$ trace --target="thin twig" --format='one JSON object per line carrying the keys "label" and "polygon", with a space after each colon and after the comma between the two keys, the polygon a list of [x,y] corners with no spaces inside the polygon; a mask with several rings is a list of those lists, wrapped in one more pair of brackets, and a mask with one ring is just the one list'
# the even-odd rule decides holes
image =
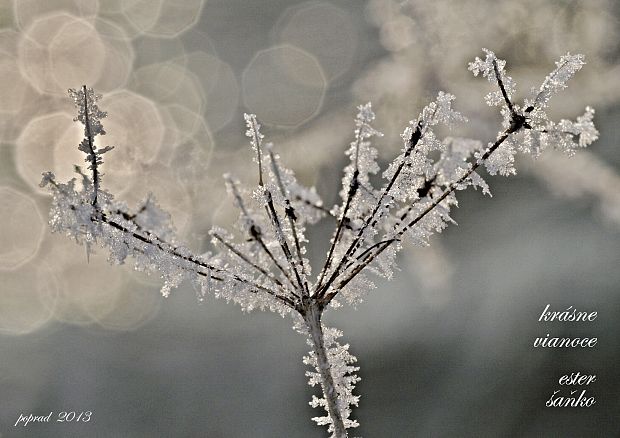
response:
{"label": "thin twig", "polygon": [[359,151],[363,137],[362,136],[363,125],[358,128],[355,146],[354,169],[347,194],[347,197],[344,208],[339,219],[335,233],[332,239],[331,244],[326,261],[320,273],[316,289],[319,290],[327,273],[331,267],[333,260],[333,255],[336,247],[341,240],[342,232],[345,223],[348,219],[348,211],[359,187]]}
{"label": "thin twig", "polygon": [[273,226],[278,241],[286,259],[289,263],[299,286],[303,294],[304,288],[304,283],[297,269],[288,245],[288,242],[282,228],[281,223],[273,202],[272,196],[269,190],[264,184],[263,180],[262,157],[262,144],[261,135],[258,128],[258,123],[254,115],[250,115],[250,120],[252,131],[253,139],[257,152],[257,156],[259,176],[259,187],[263,189],[263,193],[266,203],[265,208],[268,216]]}
{"label": "thin twig", "polygon": [[[143,238],[135,233],[128,232],[135,238],[146,243],[154,244],[159,249],[168,254],[182,259],[190,263],[195,264],[201,267],[207,268],[207,272],[190,269],[181,265],[177,266],[192,273],[218,281],[225,281],[224,278],[213,276],[212,271],[223,274],[240,283],[248,285],[256,289],[267,293],[285,304],[292,309],[296,309],[297,305],[289,298],[281,295],[274,291],[264,286],[252,281],[243,278],[238,275],[222,269],[207,265],[192,257],[185,256],[179,253],[177,249],[168,250],[160,245]],[[119,228],[117,223],[111,221],[106,224],[125,232],[129,231],[125,229]],[[249,290],[253,293],[256,293],[256,290]]]}
{"label": "thin twig", "polygon": [[[242,260],[250,266],[265,276],[273,282],[278,286],[285,290],[286,289],[282,282],[270,272],[259,265],[253,262],[233,245],[233,244],[225,240],[223,236],[221,236],[217,233],[214,232],[211,234],[227,248],[236,255]],[[293,292],[286,290],[289,292],[299,299],[299,296]]]}
{"label": "thin twig", "polygon": [[83,85],[84,103],[84,113],[85,117],[84,121],[86,136],[88,142],[89,150],[92,159],[90,163],[93,177],[93,196],[92,203],[93,207],[97,207],[98,197],[98,193],[100,181],[100,177],[98,169],[97,157],[93,140],[88,113],[88,106],[87,89],[86,85]]}
{"label": "thin twig", "polygon": [[362,237],[366,229],[370,226],[374,226],[374,219],[380,208],[384,199],[388,194],[395,183],[403,168],[407,159],[413,151],[415,147],[422,137],[422,126],[419,122],[415,130],[411,134],[401,162],[389,182],[384,188],[378,201],[372,212],[358,232],[355,238],[341,259],[339,264],[333,272],[331,276],[325,284],[319,284],[317,290],[320,298],[328,290],[330,286],[339,274],[344,265],[357,249],[362,241]]}
{"label": "thin twig", "polygon": [[[394,226],[395,231],[402,223],[402,222],[418,203],[422,199],[426,197],[430,191],[435,185],[436,175],[425,181],[424,185],[417,190],[418,194],[418,198],[413,201],[408,206],[405,212],[400,216],[400,220]],[[365,256],[374,249],[386,243],[392,243],[401,239],[387,239],[375,243],[368,247],[354,259],[349,261],[344,268],[343,273],[360,260],[364,259]]]}
{"label": "thin twig", "polygon": [[251,114],[250,117],[250,121],[252,128],[252,134],[253,138],[252,139],[256,148],[257,154],[258,169],[258,173],[259,185],[263,187],[263,181],[262,158],[262,154],[261,147],[262,141],[260,137],[260,134],[257,121],[255,115]]}
{"label": "thin twig", "polygon": [[516,115],[513,105],[508,96],[503,83],[497,62],[497,58],[493,57],[493,61],[492,59],[495,74],[498,84],[504,99],[509,109],[512,116]]}
{"label": "thin twig", "polygon": [[260,247],[267,255],[278,269],[285,277],[289,282],[294,289],[296,287],[293,279],[288,272],[280,263],[272,252],[267,246],[262,236],[262,231],[250,214],[246,207],[242,197],[236,185],[235,181],[231,178],[227,176],[227,180],[231,187],[233,194],[242,213],[250,225],[248,230],[252,239],[259,243]]}
{"label": "thin twig", "polygon": [[[284,185],[275,155],[269,146],[267,150],[269,154],[273,171],[280,191],[285,203],[285,214],[288,219],[294,239],[298,259],[303,273],[306,274],[300,241],[296,227],[295,222],[297,218],[295,211],[291,203],[285,186]],[[304,285],[304,290],[307,291],[307,282]]]}
{"label": "thin twig", "polygon": [[266,209],[269,217],[270,217],[277,239],[284,254],[296,278],[298,285],[303,292],[305,289],[303,281],[297,269],[285,235],[283,231],[280,219],[274,205],[271,193],[266,187],[263,187],[266,204]]}
{"label": "thin twig", "polygon": [[[171,246],[168,248],[164,247],[163,244],[156,242],[146,237],[132,231],[112,220],[108,219],[104,212],[100,212],[100,217],[94,216],[92,219],[108,225],[144,243],[155,246],[160,250],[167,254],[181,259],[191,264],[193,264],[205,269],[229,276],[234,280],[248,285],[265,292],[282,302],[292,309],[296,309],[296,304],[287,297],[280,295],[268,288],[259,284],[243,278],[235,274],[208,264],[191,256],[187,256],[181,253],[178,248]],[[208,274],[200,270],[193,270],[181,265],[177,265],[182,269],[192,272],[204,277],[208,277]],[[224,278],[212,275],[211,280],[224,281]]]}
{"label": "thin twig", "polygon": [[334,298],[341,289],[345,286],[389,246],[400,238],[406,232],[433,210],[450,194],[461,184],[482,164],[486,161],[489,157],[509,136],[511,132],[506,132],[491,146],[485,152],[470,168],[464,175],[457,180],[451,183],[438,198],[434,199],[431,204],[414,218],[393,237],[384,241],[377,251],[371,254],[366,251],[362,259],[358,258],[355,259],[359,264],[352,272],[340,281],[338,283],[330,294],[326,294],[322,299],[322,305],[325,306]]}
{"label": "thin twig", "polygon": [[[105,212],[101,211],[99,207],[95,206],[95,210],[91,220],[105,224],[120,231],[124,234],[128,235],[144,243],[155,247],[167,254],[211,272],[215,272],[229,276],[234,280],[265,292],[282,302],[290,308],[296,310],[298,307],[290,298],[280,295],[274,291],[261,285],[243,278],[235,274],[209,264],[194,257],[182,254],[179,248],[166,242],[160,238],[147,231],[146,234],[153,237],[146,237],[136,232],[131,230],[115,221],[110,219]],[[193,272],[200,276],[209,278],[218,281],[225,281],[222,277],[205,272],[200,269],[190,269],[182,265],[176,265],[181,269]],[[119,210],[119,215],[125,219],[130,221],[139,227],[134,220],[135,216]],[[58,188],[58,184],[54,180],[50,180],[51,184]],[[94,173],[96,169],[91,169]],[[75,210],[75,206],[70,207]]]}
{"label": "thin twig", "polygon": [[340,237],[346,220],[348,211],[359,186],[358,181],[358,172],[357,168],[354,172],[349,189],[345,206],[342,212],[330,247],[326,261],[321,271],[317,285],[317,291],[324,279],[324,278],[331,266],[334,252],[337,245],[340,241]]}

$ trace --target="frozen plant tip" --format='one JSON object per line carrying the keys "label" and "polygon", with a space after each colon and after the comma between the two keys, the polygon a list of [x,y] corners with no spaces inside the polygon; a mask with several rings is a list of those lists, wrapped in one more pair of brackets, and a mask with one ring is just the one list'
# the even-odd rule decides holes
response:
{"label": "frozen plant tip", "polygon": [[[88,173],[76,167],[78,178],[60,184],[50,172],[45,173],[41,185],[49,185],[53,196],[50,218],[51,230],[64,233],[90,250],[96,244],[109,249],[109,261],[120,265],[130,256],[138,270],[158,274],[163,278],[162,294],[166,296],[185,279],[197,285],[200,299],[208,293],[240,305],[243,310],[267,309],[292,318],[295,330],[306,336],[312,351],[302,361],[313,369],[307,372],[311,386],[321,386],[321,397],[313,396],[310,405],[323,408],[327,415],[313,418],[319,425],[326,425],[333,438],[347,437],[347,429],[359,426],[351,416],[353,406],[358,406],[359,396],[354,394],[358,368],[347,344],[340,344],[341,331],[323,326],[322,315],[327,309],[361,302],[366,292],[375,287],[369,273],[391,279],[398,251],[404,243],[426,246],[431,235],[441,231],[451,222],[450,209],[457,204],[456,192],[472,186],[490,195],[489,187],[477,171],[483,165],[489,174],[515,175],[514,156],[518,151],[537,156],[546,148],[557,148],[569,154],[592,143],[598,136],[591,107],[575,121],[551,122],[545,112],[549,101],[584,64],[583,55],[565,55],[535,93],[521,104],[513,101],[517,85],[505,72],[505,61],[499,59],[488,49],[484,59],[476,58],[468,68],[476,75],[483,74],[495,88],[486,98],[488,105],[499,106],[503,122],[496,138],[485,146],[481,141],[455,137],[437,138],[434,127],[466,122],[466,118],[453,108],[454,96],[441,91],[404,130],[402,152],[381,172],[372,140],[382,134],[373,127],[375,116],[369,103],[358,108],[353,140],[346,152],[349,162],[344,170],[338,206],[326,208],[314,189],[299,185],[292,171],[284,167],[271,144],[265,144],[257,116],[245,114],[246,127],[257,165],[257,185],[246,189],[233,176],[225,175],[226,186],[239,215],[234,231],[216,227],[210,231],[216,252],[197,255],[176,241],[169,214],[160,209],[151,196],[131,211],[101,186],[102,155],[112,148],[96,148],[95,137],[105,134],[101,122],[106,114],[97,107],[98,96],[90,89],[70,90],[86,135],[78,148],[87,155]],[[306,253],[306,229],[326,216],[337,220],[322,267],[314,274]],[[370,176],[380,174],[384,184],[375,188]]]}

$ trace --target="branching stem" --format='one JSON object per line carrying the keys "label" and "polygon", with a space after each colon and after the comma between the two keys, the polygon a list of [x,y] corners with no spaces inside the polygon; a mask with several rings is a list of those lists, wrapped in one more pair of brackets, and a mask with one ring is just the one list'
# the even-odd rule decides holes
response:
{"label": "branching stem", "polygon": [[[144,243],[154,246],[165,253],[183,260],[200,268],[206,269],[227,276],[236,281],[253,287],[256,289],[264,291],[293,309],[297,308],[296,304],[288,298],[280,295],[268,288],[220,268],[215,267],[193,257],[182,254],[176,247],[154,241],[147,237],[143,236],[128,229],[122,225],[110,219],[102,212],[100,212],[100,217],[93,217],[92,221],[98,221],[118,230]],[[208,277],[207,273],[199,269],[191,270],[204,277]],[[226,280],[219,276],[210,275],[212,280],[221,281]],[[183,269],[189,269],[181,265],[178,266]]]}
{"label": "branching stem", "polygon": [[250,120],[252,136],[257,152],[257,156],[259,179],[258,183],[263,192],[265,199],[265,209],[274,229],[278,241],[285,257],[289,263],[290,267],[293,272],[300,290],[302,294],[308,293],[303,281],[298,271],[287,241],[286,237],[283,231],[279,217],[274,205],[272,195],[268,188],[264,184],[262,162],[262,144],[261,135],[259,131],[258,123],[254,115],[250,115]]}
{"label": "branching stem", "polygon": [[[253,262],[239,250],[233,246],[233,244],[227,241],[221,236],[217,233],[212,233],[213,237],[219,241],[227,248],[236,255],[247,264],[259,272],[281,288],[286,290],[285,286],[284,286],[280,280],[267,270],[259,265]],[[293,292],[288,291],[298,299],[301,298]]]}
{"label": "branching stem", "polygon": [[403,168],[407,159],[410,155],[422,137],[422,127],[419,123],[409,139],[401,162],[389,182],[385,187],[374,209],[358,232],[354,240],[351,244],[328,280],[323,285],[320,281],[317,287],[319,298],[323,298],[326,292],[337,277],[348,260],[354,253],[362,242],[364,233],[367,228],[372,225],[376,215],[381,207],[383,201],[388,194],[395,183]]}
{"label": "branching stem", "polygon": [[332,299],[337,295],[340,290],[344,287],[390,245],[399,240],[401,236],[410,229],[432,211],[449,195],[461,184],[482,164],[486,161],[489,157],[509,136],[511,132],[505,131],[485,152],[470,168],[463,176],[449,185],[439,197],[434,199],[429,205],[391,238],[385,240],[381,243],[377,244],[377,252],[366,251],[355,259],[356,268],[352,271],[334,286],[332,292],[324,296],[322,300],[322,306],[327,306]]}
{"label": "branching stem", "polygon": [[296,288],[294,281],[287,270],[280,263],[266,244],[263,238],[262,231],[248,211],[241,195],[234,180],[231,178],[226,178],[231,187],[233,194],[242,213],[249,225],[248,230],[251,238],[257,242],[261,248],[274,264],[290,283],[293,288]]}

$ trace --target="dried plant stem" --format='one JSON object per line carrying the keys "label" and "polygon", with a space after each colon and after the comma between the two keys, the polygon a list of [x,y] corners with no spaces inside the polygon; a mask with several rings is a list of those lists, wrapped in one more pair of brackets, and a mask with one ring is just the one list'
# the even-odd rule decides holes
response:
{"label": "dried plant stem", "polygon": [[[340,274],[345,264],[353,255],[363,240],[363,236],[366,229],[370,226],[374,226],[373,222],[380,208],[383,201],[393,186],[401,172],[407,159],[413,151],[418,142],[422,137],[422,126],[418,125],[411,135],[408,141],[408,145],[403,155],[402,161],[389,182],[385,187],[380,196],[374,209],[358,232],[354,240],[349,247],[326,283],[319,282],[317,293],[320,299],[324,298],[327,291]],[[339,228],[343,221],[339,221]]]}
{"label": "dried plant stem", "polygon": [[508,107],[512,116],[516,114],[514,107],[508,96],[507,92],[504,86],[499,67],[496,59],[493,59],[492,63],[493,63],[494,70],[497,81],[504,100]]}
{"label": "dried plant stem", "polygon": [[[326,307],[336,295],[380,254],[391,245],[400,240],[403,234],[410,229],[435,208],[462,183],[481,165],[487,160],[490,156],[510,135],[525,127],[529,128],[526,117],[516,112],[503,83],[497,62],[494,58],[493,65],[499,88],[511,114],[511,125],[485,152],[458,180],[452,182],[439,197],[434,200],[430,205],[392,237],[369,247],[357,257],[350,261],[362,242],[363,233],[366,227],[373,225],[371,221],[380,207],[383,199],[389,192],[405,162],[403,161],[384,190],[374,210],[358,233],[355,239],[348,249],[330,278],[319,290],[319,298],[322,305]],[[405,158],[412,152],[415,146],[422,136],[422,129],[419,125],[409,140],[409,145],[405,152]],[[328,290],[333,283],[353,265],[356,265],[355,269],[341,280],[332,288],[332,292],[328,294]],[[401,218],[402,221],[412,209],[412,205]],[[377,251],[371,251],[377,246]]]}
{"label": "dried plant stem", "polygon": [[338,221],[338,224],[333,238],[331,244],[326,261],[321,271],[317,285],[318,285],[317,289],[319,290],[322,283],[333,262],[333,255],[336,247],[340,241],[344,227],[348,220],[348,216],[349,209],[359,187],[359,150],[362,140],[362,133],[363,127],[360,126],[355,144],[355,154],[354,171],[349,186],[345,206]]}
{"label": "dried plant stem", "polygon": [[336,247],[340,240],[343,228],[347,219],[348,210],[359,186],[358,179],[359,171],[356,169],[353,174],[347,197],[346,203],[338,223],[337,228],[332,241],[325,264],[323,268],[317,285],[318,285],[317,290],[320,291],[320,287],[324,279],[332,264],[333,256]]}
{"label": "dried plant stem", "polygon": [[405,232],[406,232],[432,211],[449,195],[473,173],[479,166],[483,164],[496,149],[507,139],[511,132],[515,132],[515,128],[511,126],[505,133],[501,135],[471,167],[463,176],[449,185],[439,197],[434,200],[431,204],[408,223],[393,237],[385,240],[374,245],[378,248],[376,252],[366,251],[359,256],[345,268],[344,272],[353,265],[357,265],[354,270],[335,285],[332,292],[324,296],[321,303],[326,306],[340,291],[344,287],[352,280],[380,254],[392,244],[399,240]]}
{"label": "dried plant stem", "polygon": [[[290,201],[288,193],[283,182],[280,170],[274,154],[271,147],[267,147],[268,152],[272,166],[272,170],[275,176],[281,194],[284,199],[286,207],[285,208],[285,216],[287,217],[295,245],[297,257],[303,275],[306,275],[306,269],[304,263],[300,241],[299,234],[296,227],[295,222],[297,218],[295,210]],[[309,290],[307,282],[304,280],[303,289],[303,294],[309,296]]]}
{"label": "dried plant stem", "polygon": [[[77,148],[86,154],[90,176],[75,168],[83,180],[80,191],[76,191],[75,178],[64,184],[58,184],[51,172],[45,172],[40,186],[51,185],[54,198],[50,223],[55,231],[61,231],[90,247],[95,243],[109,248],[112,262],[122,263],[128,256],[136,257],[136,269],[148,272],[160,271],[165,282],[161,292],[166,296],[186,278],[200,286],[200,300],[205,290],[211,290],[211,281],[218,282],[215,295],[238,303],[245,310],[268,308],[283,315],[294,314],[295,330],[307,335],[312,351],[303,361],[315,369],[307,372],[312,386],[321,384],[322,398],[313,396],[312,407],[324,407],[328,415],[312,418],[321,425],[328,425],[332,438],[347,438],[347,429],[360,425],[350,416],[360,397],[352,392],[358,380],[356,358],[336,339],[342,336],[341,331],[322,326],[322,314],[342,291],[346,300],[355,303],[372,284],[367,280],[348,284],[374,262],[379,275],[390,278],[400,242],[407,235],[425,242],[434,232],[441,231],[450,221],[450,207],[456,204],[455,192],[472,186],[488,191],[488,186],[476,172],[484,164],[490,174],[514,174],[513,157],[518,149],[537,155],[542,147],[558,147],[570,153],[595,141],[599,134],[592,121],[594,110],[590,108],[575,122],[563,120],[558,123],[549,120],[543,111],[551,95],[565,87],[565,83],[584,63],[582,55],[565,55],[547,78],[534,101],[525,99],[523,107],[512,103],[511,94],[517,85],[504,71],[505,62],[486,49],[487,59],[476,58],[468,67],[476,75],[481,74],[500,88],[486,96],[487,104],[502,106],[503,126],[495,140],[483,149],[479,142],[463,139],[456,151],[452,149],[455,139],[440,144],[432,128],[439,123],[449,125],[466,119],[450,105],[455,96],[443,92],[422,111],[417,121],[412,121],[403,134],[404,148],[382,175],[387,180],[380,189],[374,189],[369,175],[378,172],[377,151],[371,146],[370,137],[382,135],[369,124],[375,119],[370,103],[360,106],[356,122],[355,139],[347,152],[352,162],[345,168],[341,192],[342,202],[333,209],[325,208],[314,192],[299,185],[292,172],[281,166],[268,143],[264,152],[259,125],[254,115],[245,115],[246,125],[258,166],[258,190],[253,191],[253,199],[261,204],[258,209],[245,203],[235,181],[225,176],[239,212],[239,226],[245,240],[236,242],[232,234],[212,228],[212,242],[224,250],[218,255],[194,255],[186,248],[176,243],[170,218],[149,199],[134,213],[127,212],[125,205],[114,201],[113,195],[100,187],[102,156],[113,147],[97,148],[95,136],[105,134],[100,120],[107,115],[95,104],[100,97],[86,87],[68,90],[78,110],[78,119],[85,127],[85,136]],[[313,270],[305,258],[306,226],[326,214],[337,221],[325,261],[313,284],[307,277]],[[305,218],[306,205],[318,211]],[[439,158],[432,157],[439,150]]]}
{"label": "dried plant stem", "polygon": [[97,162],[93,136],[91,130],[88,112],[88,107],[87,89],[86,85],[83,85],[84,97],[84,109],[85,107],[84,116],[84,123],[87,141],[88,141],[89,152],[92,156],[91,165],[93,184],[93,194],[92,205],[96,208],[98,200],[98,193],[100,182],[100,177],[98,169],[98,162]]}
{"label": "dried plant stem", "polygon": [[323,395],[327,403],[327,410],[333,424],[334,430],[333,438],[347,438],[347,433],[340,409],[338,405],[338,394],[331,371],[331,367],[324,342],[324,337],[321,323],[322,309],[316,305],[310,305],[304,315],[305,322],[308,329],[314,352],[316,354],[317,366],[321,379],[321,384]]}
{"label": "dried plant stem", "polygon": [[224,245],[228,249],[236,255],[247,264],[266,277],[274,283],[279,287],[283,289],[285,288],[281,281],[267,270],[255,263],[250,260],[249,258],[236,248],[235,248],[233,244],[227,241],[219,234],[214,232],[212,236]]}
{"label": "dried plant stem", "polygon": [[[293,288],[296,288],[294,281],[287,270],[281,265],[264,241],[260,227],[257,226],[255,221],[249,213],[246,207],[242,197],[238,189],[236,183],[231,179],[227,179],[232,189],[232,192],[242,213],[250,225],[248,230],[251,238],[257,242],[261,248],[279,270],[289,282]],[[221,242],[223,240],[218,238]]]}
{"label": "dried plant stem", "polygon": [[286,236],[283,230],[279,216],[275,208],[272,195],[269,189],[265,186],[263,178],[262,155],[262,141],[259,132],[259,126],[255,116],[250,116],[251,126],[251,133],[257,156],[259,181],[258,182],[259,187],[263,190],[263,194],[265,201],[265,209],[266,213],[269,218],[278,242],[287,261],[294,275],[302,295],[309,295],[308,287],[304,283],[300,275],[288,244]]}
{"label": "dried plant stem", "polygon": [[[298,306],[289,298],[278,294],[274,291],[256,283],[240,277],[225,270],[217,268],[193,257],[184,255],[176,248],[168,244],[154,240],[150,238],[129,230],[122,225],[110,219],[101,211],[98,217],[93,217],[92,220],[107,225],[120,231],[142,242],[156,247],[163,252],[178,258],[194,266],[194,272],[201,276],[209,278],[216,281],[225,281],[225,278],[216,275],[208,274],[214,272],[227,276],[235,281],[252,286],[256,291],[262,290],[289,307],[294,309]],[[187,269],[180,265],[179,265],[180,268]],[[207,272],[201,270],[205,269]]]}

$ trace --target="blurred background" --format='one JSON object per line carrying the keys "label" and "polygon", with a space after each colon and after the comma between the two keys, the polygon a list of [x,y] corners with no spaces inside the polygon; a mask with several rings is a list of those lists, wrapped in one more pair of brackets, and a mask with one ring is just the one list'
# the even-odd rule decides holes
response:
{"label": "blurred background", "polygon": [[[620,152],[617,145],[620,90],[619,4],[611,0],[437,1],[345,0],[341,1],[139,0],[0,0],[0,436],[64,437],[321,437],[327,434],[309,419],[322,413],[307,406],[312,392],[304,375],[305,340],[290,329],[291,322],[270,314],[243,315],[237,308],[211,298],[199,306],[192,286],[184,285],[165,300],[159,294],[159,281],[123,267],[109,266],[102,250],[87,261],[84,248],[49,232],[47,217],[50,198],[38,185],[43,171],[51,170],[64,181],[83,159],[77,148],[81,133],[65,90],[87,84],[104,95],[100,106],[107,111],[105,144],[117,146],[106,158],[104,186],[131,206],[151,192],[171,214],[181,239],[197,252],[209,248],[207,233],[212,224],[228,224],[235,215],[220,176],[227,171],[246,181],[254,172],[243,126],[243,112],[255,112],[286,163],[306,185],[315,185],[329,207],[336,201],[345,149],[351,139],[356,105],[372,100],[383,138],[376,144],[385,163],[402,147],[398,133],[440,89],[457,95],[456,105],[471,121],[451,134],[489,141],[499,129],[499,114],[482,103],[489,83],[468,73],[466,64],[487,47],[506,59],[521,98],[540,83],[566,51],[585,54],[588,64],[551,104],[553,118],[576,118],[588,104],[594,106],[601,140],[571,159],[549,153],[537,161],[520,160],[518,177],[490,179],[492,199],[475,192],[461,193],[456,225],[433,239],[430,248],[406,248],[395,281],[380,284],[359,308],[327,313],[327,323],[342,329],[361,367],[360,406],[353,415],[362,424],[352,435],[370,437],[614,437],[620,435],[620,268]],[[590,409],[544,409],[561,375],[577,371],[598,375],[589,389],[597,403]],[[61,423],[13,428],[20,413],[46,414],[52,411],[93,411],[91,423]],[[532,348],[534,338],[545,335],[598,337],[598,345],[589,351]],[[595,322],[587,324],[536,322],[547,303],[557,310],[573,307],[599,313]],[[327,221],[312,231],[314,264],[324,257],[332,224]]]}

